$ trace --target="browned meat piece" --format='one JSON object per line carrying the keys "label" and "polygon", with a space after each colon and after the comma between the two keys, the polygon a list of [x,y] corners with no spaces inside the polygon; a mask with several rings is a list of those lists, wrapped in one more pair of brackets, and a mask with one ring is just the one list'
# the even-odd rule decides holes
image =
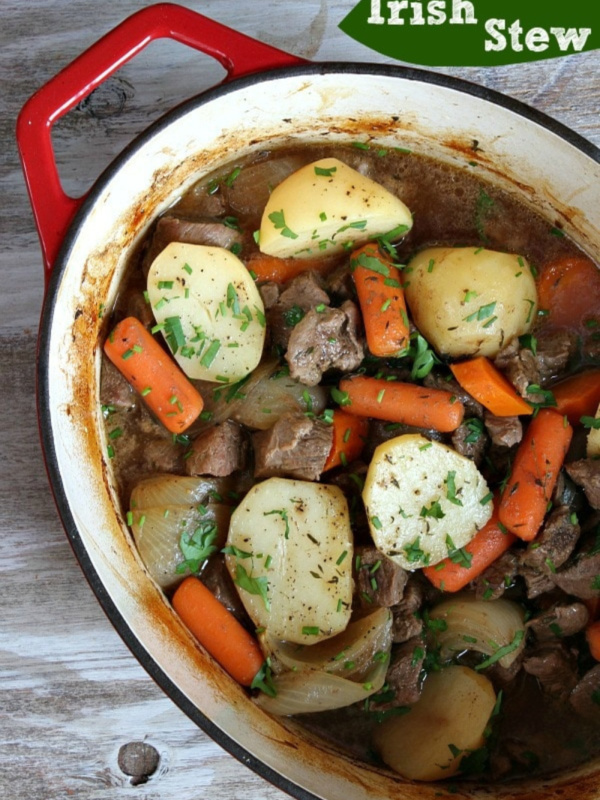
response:
{"label": "browned meat piece", "polygon": [[517,573],[518,563],[518,556],[513,550],[508,550],[494,562],[475,580],[476,594],[478,599],[490,600],[499,598],[503,595],[506,589],[512,584]]}
{"label": "browned meat piece", "polygon": [[129,383],[121,373],[103,353],[102,360],[102,376],[100,392],[100,401],[103,406],[108,408],[107,413],[114,409],[125,410],[131,410],[138,406],[139,402],[138,395]]}
{"label": "browned meat piece", "polygon": [[209,218],[189,220],[172,216],[163,216],[158,222],[148,252],[145,257],[145,264],[149,267],[152,262],[165,247],[172,242],[223,247],[229,249],[235,244],[242,244],[242,235],[240,231],[225,224],[219,219]]}
{"label": "browned meat piece", "polygon": [[535,542],[531,543],[522,556],[522,563],[529,567],[548,573],[548,569],[552,573],[564,564],[572,553],[580,535],[580,526],[572,517],[570,509],[565,506],[559,506],[553,510],[547,519],[540,534],[536,538]]}
{"label": "browned meat piece", "polygon": [[563,372],[575,351],[577,340],[572,331],[562,330],[541,330],[536,337],[535,353],[530,347],[521,347],[518,338],[513,339],[500,352],[497,356],[494,363],[507,376],[509,380],[521,395],[532,402],[540,402],[543,398],[538,394],[528,394],[527,387],[531,385],[538,385],[543,386],[556,376]]}
{"label": "browned meat piece", "polygon": [[579,681],[573,690],[569,698],[570,703],[579,715],[592,722],[600,723],[600,663],[588,671]]}
{"label": "browned meat piece", "polygon": [[590,505],[596,510],[600,510],[600,459],[585,458],[574,462],[565,466],[567,472],[574,482],[581,486]]}
{"label": "browned meat piece", "polygon": [[451,435],[452,444],[458,453],[470,459],[478,466],[482,463],[488,442],[488,437],[484,432],[479,430],[479,427],[474,427],[468,419],[460,425]]}
{"label": "browned meat piece", "polygon": [[242,624],[249,625],[250,621],[241,600],[238,592],[232,580],[225,564],[224,558],[220,553],[215,553],[209,559],[201,573],[201,580],[212,592],[215,596]]}
{"label": "browned meat piece", "polygon": [[577,684],[578,679],[576,654],[560,643],[546,643],[530,655],[526,655],[523,660],[523,668],[527,673],[536,677],[546,693],[557,698],[566,699]]}
{"label": "browned meat piece", "polygon": [[191,454],[186,461],[186,473],[193,476],[202,475],[210,475],[220,477],[226,476],[245,467],[247,459],[248,445],[241,426],[231,420],[227,420],[210,428],[198,436],[192,444]]}
{"label": "browned meat piece", "polygon": [[350,301],[346,301],[341,308],[325,308],[322,312],[311,309],[293,329],[289,340],[286,360],[289,364],[291,377],[306,385],[317,385],[321,380],[323,373],[332,368],[344,371],[350,371],[359,367],[364,355],[364,345],[358,340],[357,328],[359,316],[357,307]]}
{"label": "browned meat piece", "polygon": [[262,478],[275,476],[314,480],[319,479],[333,442],[333,427],[318,419],[311,419],[301,413],[282,415],[271,429],[254,433],[253,442],[255,457],[255,477]]}
{"label": "browned meat piece", "polygon": [[423,593],[422,588],[418,580],[413,576],[409,576],[401,601],[392,608],[393,620],[393,641],[396,643],[402,643],[413,637],[420,635],[423,629],[423,622],[418,612],[423,600]]}
{"label": "browned meat piece", "polygon": [[583,600],[600,597],[600,552],[593,552],[582,553],[552,576],[554,583],[565,592]]}
{"label": "browned meat piece", "polygon": [[525,580],[527,599],[533,599],[547,592],[552,591],[555,587],[554,577],[546,566],[544,571],[534,567],[530,567],[524,564],[520,564],[518,570],[518,574]]}
{"label": "browned meat piece", "polygon": [[521,348],[517,337],[508,343],[497,355],[494,361],[495,366],[502,371],[521,396],[534,399],[527,391],[527,387],[532,384],[540,384],[540,375],[536,359],[532,350],[528,348]]}
{"label": "browned meat piece", "polygon": [[375,548],[371,546],[356,547],[357,568],[357,587],[362,606],[368,607],[372,606],[391,607],[397,605],[402,599],[408,576],[406,571]]}
{"label": "browned meat piece", "polygon": [[184,460],[184,448],[180,445],[174,443],[172,438],[155,437],[153,438],[147,438],[142,449],[142,461],[148,472],[171,473],[177,473],[182,471]]}
{"label": "browned meat piece", "polygon": [[484,422],[493,444],[499,447],[505,447],[510,448],[516,445],[521,441],[523,433],[522,424],[518,416],[499,417],[486,410],[484,417]]}
{"label": "browned meat piece", "polygon": [[573,635],[584,629],[589,619],[589,612],[583,603],[575,602],[571,603],[556,603],[527,622],[527,627],[534,632],[538,642],[542,642]]}
{"label": "browned meat piece", "polygon": [[305,272],[292,279],[279,297],[278,301],[267,311],[267,322],[273,344],[285,349],[288,345],[289,340],[293,330],[309,311],[316,308],[322,310],[330,305],[330,298],[322,286],[322,282],[318,274],[311,272]]}
{"label": "browned meat piece", "polygon": [[378,702],[373,701],[369,706],[373,711],[384,711],[396,708],[413,705],[420,697],[423,682],[421,676],[422,666],[426,653],[425,644],[419,635],[401,644],[393,647],[390,664],[386,676],[386,683],[388,690],[385,694],[385,698]]}
{"label": "browned meat piece", "polygon": [[341,300],[356,299],[356,292],[354,282],[347,261],[328,274],[325,280],[326,290],[333,296]]}
{"label": "browned meat piece", "polygon": [[544,386],[549,381],[563,373],[567,366],[569,361],[574,354],[577,346],[577,336],[575,332],[567,329],[549,329],[545,328],[536,333],[537,345],[535,358],[540,378],[539,383]]}
{"label": "browned meat piece", "polygon": [[369,431],[362,457],[368,461],[372,459],[374,451],[379,445],[404,434],[411,433],[419,433],[428,439],[443,442],[445,436],[439,432],[432,429],[424,429],[414,427],[400,423],[391,423],[373,419],[369,421]]}
{"label": "browned meat piece", "polygon": [[431,371],[423,380],[424,385],[430,388],[442,389],[451,392],[465,407],[466,415],[482,418],[484,410],[483,406],[461,387],[455,379],[451,377],[447,377],[437,372]]}
{"label": "browned meat piece", "polygon": [[280,287],[276,282],[268,281],[257,286],[262,299],[265,310],[270,309],[278,301],[280,294]]}

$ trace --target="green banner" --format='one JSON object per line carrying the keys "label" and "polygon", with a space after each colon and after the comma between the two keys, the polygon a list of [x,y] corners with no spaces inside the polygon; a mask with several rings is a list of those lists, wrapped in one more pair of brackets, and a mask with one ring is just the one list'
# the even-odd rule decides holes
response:
{"label": "green banner", "polygon": [[361,0],[340,24],[341,30],[359,42],[388,57],[415,64],[429,66],[492,66],[548,59],[598,49],[600,45],[600,0],[536,0],[385,0]]}

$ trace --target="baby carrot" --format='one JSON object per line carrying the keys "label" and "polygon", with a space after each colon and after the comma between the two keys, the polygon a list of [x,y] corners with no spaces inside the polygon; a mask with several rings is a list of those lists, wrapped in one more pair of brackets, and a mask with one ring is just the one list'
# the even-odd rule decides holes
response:
{"label": "baby carrot", "polygon": [[588,624],[585,631],[585,636],[592,656],[596,661],[600,661],[600,621],[595,621]]}
{"label": "baby carrot", "polygon": [[128,381],[141,395],[146,404],[168,430],[174,433],[180,433],[187,429],[198,416],[203,409],[203,399],[182,371],[147,330],[140,321],[133,317],[128,317],[117,324],[105,342],[104,349],[107,356]]}
{"label": "baby carrot", "polygon": [[323,469],[325,471],[341,465],[344,466],[359,457],[366,440],[369,425],[366,419],[348,413],[339,408],[333,412],[333,438],[332,447]]}
{"label": "baby carrot", "polygon": [[373,355],[380,357],[393,356],[408,346],[409,325],[400,271],[380,251],[376,244],[370,243],[358,249],[352,254],[350,262],[364,324],[368,348]]}
{"label": "baby carrot", "polygon": [[600,270],[589,258],[568,256],[560,258],[544,266],[537,284],[539,308],[548,312],[547,322],[557,326],[582,327],[587,320],[597,317],[600,306]]}
{"label": "baby carrot", "polygon": [[502,417],[532,414],[533,408],[518,394],[510,383],[486,357],[481,356],[470,360],[450,365],[451,370],[458,383],[487,409],[496,416]]}
{"label": "baby carrot", "polygon": [[590,369],[568,378],[551,387],[552,393],[556,401],[556,410],[561,414],[566,415],[571,424],[579,424],[582,416],[594,416],[600,402],[600,369]]}
{"label": "baby carrot", "polygon": [[433,585],[447,592],[455,592],[461,590],[471,581],[483,572],[513,544],[516,539],[499,521],[497,507],[488,522],[462,549],[460,562],[454,557],[449,557],[435,565],[423,569],[425,575]]}
{"label": "baby carrot", "polygon": [[543,522],[549,502],[572,437],[572,428],[565,417],[553,410],[543,408],[531,421],[515,456],[510,477],[501,497],[499,511],[499,521],[510,531],[526,542],[535,538]]}
{"label": "baby carrot", "polygon": [[349,413],[364,417],[371,417],[392,422],[397,422],[416,427],[432,429],[442,432],[451,432],[460,426],[464,415],[464,405],[448,391],[423,387],[415,384],[391,381],[369,377],[360,376],[340,381],[339,388],[343,397],[344,410]]}
{"label": "baby carrot", "polygon": [[331,259],[327,258],[281,258],[262,253],[258,253],[250,257],[246,266],[257,282],[273,281],[279,284],[285,283],[300,274],[309,270],[325,274],[331,270],[333,265]]}
{"label": "baby carrot", "polygon": [[172,597],[172,605],[184,624],[209,653],[236,681],[245,686],[250,686],[263,665],[264,657],[256,639],[243,627],[233,615],[197,577],[189,576],[179,586]]}

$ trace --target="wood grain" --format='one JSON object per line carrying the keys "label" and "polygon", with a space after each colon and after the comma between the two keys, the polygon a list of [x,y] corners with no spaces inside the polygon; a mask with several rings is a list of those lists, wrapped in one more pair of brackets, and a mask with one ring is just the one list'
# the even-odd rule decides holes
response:
{"label": "wood grain", "polygon": [[[130,13],[148,4],[134,0],[100,4],[91,0],[3,0],[0,36],[1,127],[0,180],[1,214],[0,385],[2,432],[0,439],[0,747],[0,796],[17,800],[60,800],[72,796],[84,800],[118,800],[128,797],[189,800],[210,795],[213,800],[254,797],[276,800],[285,796],[215,745],[159,690],[128,651],[104,615],[73,557],[54,507],[41,458],[35,407],[35,340],[43,293],[40,251],[22,178],[13,134],[16,116],[28,96],[95,40]],[[223,69],[209,58],[167,41],[154,44],[57,125],[53,139],[65,190],[80,196],[127,142],[168,109],[224,77]],[[293,3],[207,0],[186,3],[189,7],[278,47],[311,59],[392,62],[349,40],[337,27],[355,0]],[[452,74],[509,94],[553,116],[600,146],[600,55],[596,52],[527,65],[484,69],[452,69]],[[159,768],[147,783],[134,786],[118,765],[119,747],[134,740],[152,743],[160,755]]]}

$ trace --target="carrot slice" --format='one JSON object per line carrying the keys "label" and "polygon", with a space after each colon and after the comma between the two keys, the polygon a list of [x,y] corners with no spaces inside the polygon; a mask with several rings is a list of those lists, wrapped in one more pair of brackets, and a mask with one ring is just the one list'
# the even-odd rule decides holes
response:
{"label": "carrot slice", "polygon": [[366,440],[369,425],[366,419],[348,413],[339,408],[333,412],[333,440],[331,450],[325,463],[323,471],[331,469],[340,465],[344,466],[360,456]]}
{"label": "carrot slice", "polygon": [[344,409],[349,413],[364,417],[371,417],[392,422],[398,422],[417,427],[434,429],[441,432],[450,432],[458,428],[464,416],[464,406],[448,391],[423,387],[418,385],[360,376],[340,381],[339,388],[343,396]]}
{"label": "carrot slice", "polygon": [[580,424],[581,416],[594,416],[600,402],[600,369],[590,369],[566,379],[550,387],[557,404],[556,409],[559,413],[566,415],[571,424]]}
{"label": "carrot slice", "polygon": [[499,520],[510,531],[526,542],[535,538],[543,522],[554,487],[571,441],[573,430],[565,418],[554,410],[542,409],[532,420],[517,451],[509,480],[502,494],[499,510]]}
{"label": "carrot slice", "polygon": [[459,384],[486,408],[495,415],[501,417],[533,414],[533,408],[519,395],[511,384],[493,364],[488,358],[482,356],[470,360],[450,365],[451,370]]}
{"label": "carrot slice", "polygon": [[117,324],[105,342],[104,351],[107,356],[128,381],[141,395],[146,404],[168,430],[174,433],[180,433],[187,429],[198,416],[203,409],[203,399],[187,377],[147,330],[140,321],[133,317],[128,317]]}
{"label": "carrot slice", "polygon": [[393,356],[408,346],[409,325],[403,288],[401,282],[401,272],[380,251],[376,244],[370,243],[358,249],[352,254],[350,262],[364,324],[368,348],[373,355],[380,357]]}
{"label": "carrot slice", "polygon": [[582,257],[563,257],[548,264],[543,268],[537,285],[539,308],[548,311],[548,323],[558,326],[580,327],[589,319],[598,317],[600,306],[600,270],[590,259]]}
{"label": "carrot slice", "polygon": [[496,505],[492,516],[486,525],[476,533],[472,540],[462,548],[461,560],[458,564],[456,559],[449,557],[435,565],[426,568],[422,571],[433,585],[447,592],[457,592],[482,573],[515,542],[516,536],[508,531],[500,522],[498,516],[498,509]]}
{"label": "carrot slice", "polygon": [[600,621],[594,621],[586,626],[585,633],[586,639],[592,656],[596,661],[600,661]]}
{"label": "carrot slice", "polygon": [[250,686],[263,665],[264,657],[257,641],[238,621],[233,615],[197,577],[189,576],[179,586],[172,597],[172,605],[184,624],[217,662],[239,683],[245,686]]}
{"label": "carrot slice", "polygon": [[307,271],[314,271],[324,274],[330,272],[335,264],[330,258],[280,258],[262,253],[256,253],[250,257],[247,263],[247,267],[257,282],[272,281],[281,284],[285,283],[300,274]]}

